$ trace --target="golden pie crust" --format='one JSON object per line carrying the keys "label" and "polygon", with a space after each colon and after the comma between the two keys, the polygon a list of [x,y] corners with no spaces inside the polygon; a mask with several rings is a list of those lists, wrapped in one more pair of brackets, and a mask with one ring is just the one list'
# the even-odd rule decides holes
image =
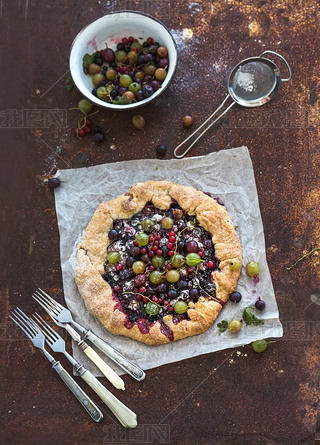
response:
{"label": "golden pie crust", "polygon": [[[236,288],[241,268],[235,272],[230,269],[231,260],[237,259],[242,263],[241,247],[237,234],[226,209],[215,200],[204,193],[193,188],[166,181],[149,181],[145,183],[138,183],[132,186],[129,191],[115,199],[101,204],[96,210],[79,246],[75,271],[75,280],[81,295],[89,309],[107,330],[113,334],[126,336],[150,345],[158,345],[170,342],[169,337],[162,333],[160,321],[156,321],[151,327],[148,333],[142,334],[136,324],[130,329],[125,327],[126,314],[115,308],[118,302],[113,299],[111,286],[102,278],[107,252],[107,248],[110,242],[108,235],[113,226],[113,221],[119,219],[129,219],[142,210],[148,201],[152,202],[154,206],[162,210],[169,210],[172,199],[177,201],[180,207],[190,215],[195,215],[201,226],[206,230],[211,233],[216,255],[220,259],[219,270],[212,271],[212,278],[216,286],[216,297],[223,302],[227,301],[229,296]],[[189,319],[184,319],[175,325],[172,315],[163,316],[163,322],[173,331],[174,341],[205,332],[212,324],[217,317],[222,308],[221,304],[214,300],[200,297],[198,301],[190,304],[187,313]]]}

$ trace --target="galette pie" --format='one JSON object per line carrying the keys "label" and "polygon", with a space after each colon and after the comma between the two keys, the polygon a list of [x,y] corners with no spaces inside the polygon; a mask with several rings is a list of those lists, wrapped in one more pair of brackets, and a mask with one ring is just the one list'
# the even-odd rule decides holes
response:
{"label": "galette pie", "polygon": [[88,308],[107,330],[114,334],[127,336],[149,345],[159,345],[202,333],[210,327],[237,285],[242,263],[241,245],[230,217],[225,208],[218,200],[196,189],[165,181],[134,184],[129,191],[115,199],[99,205],[88,226],[79,247],[75,272],[76,284]]}

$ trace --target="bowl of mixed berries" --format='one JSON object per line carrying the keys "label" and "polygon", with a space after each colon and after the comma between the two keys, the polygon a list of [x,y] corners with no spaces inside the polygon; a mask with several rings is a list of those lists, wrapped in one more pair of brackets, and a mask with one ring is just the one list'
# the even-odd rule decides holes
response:
{"label": "bowl of mixed berries", "polygon": [[89,100],[99,106],[112,109],[126,109],[138,107],[151,101],[163,93],[168,86],[174,75],[177,62],[177,49],[174,39],[166,27],[158,20],[141,12],[127,11],[122,11],[103,16],[86,27],[76,37],[72,45],[70,56],[70,69],[73,80],[80,92]]}

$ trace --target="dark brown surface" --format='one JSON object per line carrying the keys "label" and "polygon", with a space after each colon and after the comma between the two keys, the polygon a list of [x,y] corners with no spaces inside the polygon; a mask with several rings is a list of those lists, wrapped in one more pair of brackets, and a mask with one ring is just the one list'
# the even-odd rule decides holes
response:
{"label": "dark brown surface", "polygon": [[[319,251],[288,272],[287,267],[312,248],[320,245],[319,226],[319,167],[320,163],[319,120],[319,6],[317,1],[240,1],[190,2],[112,1],[108,2],[52,1],[7,1],[0,4],[1,90],[1,127],[1,146],[1,343],[1,442],[8,444],[161,443],[161,433],[165,443],[184,444],[313,444],[316,432],[319,438],[319,332],[320,306],[311,302],[320,296]],[[169,147],[167,158],[172,157],[172,149],[189,131],[181,129],[181,119],[186,114],[194,115],[196,126],[220,103],[226,92],[226,81],[230,69],[243,58],[259,55],[265,49],[276,50],[287,57],[293,69],[293,81],[282,85],[279,95],[267,106],[250,110],[236,107],[196,145],[191,154],[198,155],[234,146],[248,145],[253,162],[265,230],[267,253],[285,335],[261,355],[253,353],[249,346],[202,356],[148,371],[146,382],[138,383],[124,376],[127,389],[120,398],[137,413],[141,427],[135,432],[125,432],[108,416],[101,425],[94,425],[71,395],[67,393],[39,352],[35,352],[25,338],[8,320],[8,313],[16,304],[30,313],[36,309],[36,303],[30,300],[30,295],[39,285],[51,292],[59,292],[62,286],[59,258],[59,241],[53,196],[40,180],[54,169],[140,158],[154,158],[156,144],[163,143]],[[140,109],[147,122],[145,132],[134,130],[130,121],[134,113],[101,111],[94,121],[108,131],[107,141],[99,147],[89,139],[79,141],[71,134],[78,117],[75,111],[68,112],[66,129],[55,125],[45,128],[37,122],[25,129],[18,118],[23,110],[69,109],[77,103],[79,95],[75,90],[68,95],[63,83],[68,74],[68,51],[73,38],[83,26],[109,11],[126,8],[142,10],[158,17],[172,30],[178,44],[179,60],[176,76],[169,89],[154,103]],[[182,39],[183,29],[192,29],[192,39]],[[71,371],[70,365],[63,359],[63,364]]]}

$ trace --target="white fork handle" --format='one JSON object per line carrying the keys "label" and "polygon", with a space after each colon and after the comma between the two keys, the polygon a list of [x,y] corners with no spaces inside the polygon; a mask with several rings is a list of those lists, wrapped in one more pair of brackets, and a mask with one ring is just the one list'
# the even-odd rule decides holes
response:
{"label": "white fork handle", "polygon": [[127,407],[110,392],[93,376],[91,372],[87,370],[81,376],[93,390],[94,390],[113,413],[124,427],[133,428],[137,426],[136,414]]}
{"label": "white fork handle", "polygon": [[117,375],[115,371],[98,355],[94,349],[89,346],[83,350],[84,352],[95,365],[99,368],[106,378],[118,389],[126,390],[125,389],[124,382],[121,377]]}

